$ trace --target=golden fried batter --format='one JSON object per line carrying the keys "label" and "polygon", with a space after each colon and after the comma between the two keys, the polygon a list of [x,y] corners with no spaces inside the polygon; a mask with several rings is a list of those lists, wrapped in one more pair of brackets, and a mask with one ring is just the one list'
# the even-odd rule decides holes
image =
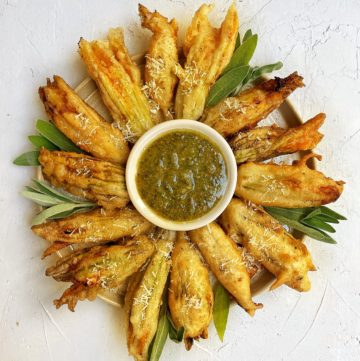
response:
{"label": "golden fried batter", "polygon": [[308,150],[312,149],[319,143],[323,136],[318,130],[325,120],[325,113],[320,113],[305,123],[293,128],[285,129],[279,127],[275,125],[268,127],[259,127],[240,133],[231,140],[230,144],[234,152],[235,157],[238,164],[248,161],[259,161],[264,160],[281,155],[292,153],[303,150]]}
{"label": "golden fried batter", "polygon": [[334,180],[325,176],[323,173],[309,168],[306,163],[308,159],[315,157],[321,160],[320,156],[313,154],[308,154],[293,165],[288,165],[268,164],[249,162],[242,165],[238,168],[238,179],[235,194],[240,197],[260,205],[289,208],[315,207],[335,201],[342,194],[344,182]]}
{"label": "golden fried batter", "polygon": [[191,349],[193,339],[208,338],[208,327],[212,318],[212,313],[214,298],[209,276],[209,272],[207,268],[203,263],[196,247],[189,239],[185,232],[178,232],[177,239],[172,255],[172,266],[170,278],[170,282],[168,302],[174,324],[177,329],[184,327],[184,340],[187,351]]}
{"label": "golden fried batter", "polygon": [[245,310],[253,317],[256,309],[262,308],[262,304],[255,304],[252,300],[250,289],[250,277],[247,271],[243,255],[243,251],[238,247],[234,241],[227,236],[218,224],[213,222],[206,226],[189,232],[190,238],[199,248],[202,255],[203,255],[211,270],[219,281]]}
{"label": "golden fried batter", "polygon": [[148,359],[148,350],[157,329],[160,307],[171,264],[171,253],[175,238],[175,232],[169,231],[163,231],[160,237],[155,244],[156,250],[145,270],[141,279],[134,279],[137,284],[136,289],[130,283],[128,287],[130,295],[125,296],[125,305],[128,317],[127,324],[127,340],[129,353],[138,361],[144,361]]}
{"label": "golden fried batter", "polygon": [[125,164],[129,154],[129,149],[122,133],[103,118],[94,109],[84,102],[66,82],[60,76],[54,76],[54,81],[52,82],[48,79],[47,85],[39,88],[39,94],[42,101],[49,116],[57,128],[76,144],[80,148],[85,151],[100,159]]}
{"label": "golden fried batter", "polygon": [[42,172],[44,176],[50,183],[56,187],[60,187],[73,194],[95,202],[99,205],[107,209],[120,208],[124,207],[129,201],[129,196],[126,188],[125,179],[125,169],[120,165],[102,160],[82,154],[60,151],[51,151],[43,148],[40,151],[39,161],[42,167]]}
{"label": "golden fried batter", "polygon": [[83,300],[86,298],[93,300],[101,289],[115,289],[121,285],[128,277],[138,271],[154,251],[154,246],[152,241],[145,236],[140,236],[121,245],[103,246],[96,246],[88,249],[73,253],[69,256],[58,261],[55,266],[49,267],[46,271],[46,276],[52,276],[55,280],[65,282],[71,282],[74,284],[64,292],[60,299],[53,301],[57,309],[64,304],[68,304],[68,308],[73,312],[78,300]]}
{"label": "golden fried batter", "polygon": [[209,5],[203,4],[198,10],[193,18],[192,22],[187,31],[184,42],[183,49],[186,58],[186,62],[183,69],[179,66],[176,67],[176,73],[180,80],[176,96],[175,105],[175,110],[176,118],[193,119],[198,119],[202,115],[204,108],[206,99],[210,89],[230,60],[233,53],[238,32],[238,15],[234,4],[230,7],[220,29],[212,27],[207,16],[209,12],[213,9],[213,5]]}
{"label": "golden fried batter", "polygon": [[178,62],[177,37],[178,27],[174,18],[169,23],[168,19],[157,12],[151,12],[144,6],[139,3],[139,11],[142,26],[153,32],[153,35],[146,56],[145,70],[144,74],[145,80],[145,84],[143,90],[150,101],[151,106],[151,112],[155,114],[160,113],[159,116],[161,120],[173,119],[172,113],[174,92],[178,79],[174,73],[175,66]]}
{"label": "golden fried batter", "polygon": [[277,78],[265,81],[258,85],[242,92],[238,95],[234,97],[228,97],[213,107],[206,110],[203,116],[202,121],[206,124],[212,127],[225,137],[232,135],[245,128],[252,128],[261,120],[267,117],[274,109],[278,108],[289,95],[296,89],[303,86],[303,78],[295,73],[294,73],[285,78]]}
{"label": "golden fried batter", "polygon": [[220,218],[220,222],[230,237],[243,245],[249,253],[277,278],[271,287],[272,290],[284,284],[299,291],[308,291],[311,286],[307,272],[317,270],[312,262],[311,257],[305,245],[290,234],[286,232],[279,222],[266,213],[262,208],[250,203],[246,203],[239,199],[234,198],[230,203]]}
{"label": "golden fried batter", "polygon": [[120,28],[110,28],[108,34],[108,43],[116,59],[121,65],[123,69],[128,75],[133,83],[133,84],[141,86],[142,82],[140,70],[135,62],[131,58],[125,45],[124,38],[123,30]]}
{"label": "golden fried batter", "polygon": [[33,232],[39,236],[51,242],[55,242],[45,254],[46,255],[53,253],[58,249],[75,243],[102,242],[113,241],[123,237],[132,236],[136,236],[151,230],[153,226],[134,209],[125,208],[112,210],[96,209],[92,211],[84,213],[78,213],[66,218],[51,221],[38,225],[32,227]]}
{"label": "golden fried batter", "polygon": [[80,54],[87,67],[90,75],[97,84],[104,102],[117,125],[123,133],[126,139],[133,142],[155,124],[150,113],[150,106],[145,96],[141,91],[140,78],[136,64],[132,62],[124,43],[123,34],[121,29],[111,29],[109,33],[108,41],[95,41],[89,42],[81,38],[79,44]]}

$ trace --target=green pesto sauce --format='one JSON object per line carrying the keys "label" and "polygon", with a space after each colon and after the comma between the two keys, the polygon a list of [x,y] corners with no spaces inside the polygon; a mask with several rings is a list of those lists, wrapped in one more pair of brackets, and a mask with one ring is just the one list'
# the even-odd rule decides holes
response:
{"label": "green pesto sauce", "polygon": [[159,215],[167,219],[175,221],[186,221],[196,219],[207,213],[214,207],[225,192],[227,180],[227,171],[224,158],[217,145],[201,134],[195,131],[178,130],[166,133],[153,141],[144,151],[138,163],[136,182],[138,190],[143,201]]}

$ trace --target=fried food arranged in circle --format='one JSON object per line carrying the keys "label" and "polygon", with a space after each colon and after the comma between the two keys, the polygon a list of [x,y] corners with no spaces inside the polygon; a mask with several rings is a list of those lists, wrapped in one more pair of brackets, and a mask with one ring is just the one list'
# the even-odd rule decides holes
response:
{"label": "fried food arranged in circle", "polygon": [[129,154],[129,147],[120,130],[113,126],[108,122],[94,109],[90,106],[59,76],[54,76],[52,83],[48,78],[47,85],[39,88],[39,94],[47,113],[56,127],[77,145],[81,149],[97,158],[108,161],[125,164]]}
{"label": "fried food arranged in circle", "polygon": [[136,65],[131,59],[125,46],[123,33],[120,28],[109,30],[108,40],[102,41],[98,40],[90,42],[82,38],[79,43],[79,51],[91,77],[96,82],[103,100],[116,124],[123,133],[126,140],[133,142],[145,132],[156,124],[151,116],[149,103],[141,90],[142,86],[140,72]]}
{"label": "fried food arranged in circle", "polygon": [[314,157],[321,160],[321,157],[312,153],[305,156],[300,160],[291,165],[281,165],[270,163],[266,164],[262,163],[248,162],[240,166],[238,170],[238,179],[235,194],[258,205],[291,208],[316,207],[336,201],[343,191],[343,181],[335,181],[322,173],[308,167],[307,161]]}
{"label": "fried food arranged in circle", "polygon": [[304,86],[303,82],[303,78],[296,73],[294,73],[285,78],[277,78],[265,81],[249,89],[242,92],[234,97],[229,97],[223,100],[213,107],[206,109],[201,120],[206,124],[217,130],[221,134],[226,137],[236,134],[240,130],[253,127],[261,120],[267,117],[273,110],[277,109],[292,92],[298,88]]}
{"label": "fried food arranged in circle", "polygon": [[74,311],[77,301],[86,299],[93,300],[101,289],[115,289],[119,286],[130,276],[139,270],[154,251],[154,246],[152,241],[145,236],[140,236],[122,244],[107,246],[98,246],[72,253],[67,257],[60,259],[54,266],[47,268],[46,275],[53,277],[56,281],[67,282],[72,282],[72,284],[63,294],[60,299],[53,301],[57,309],[63,305],[67,303],[69,310]]}
{"label": "fried food arranged in circle", "polygon": [[285,129],[275,125],[263,127],[254,128],[240,133],[232,139],[229,143],[233,150],[236,160],[238,164],[250,161],[261,161],[281,155],[288,154],[300,151],[313,149],[321,140],[324,136],[318,131],[325,119],[325,113],[320,113],[303,124],[293,128]]}
{"label": "fried food arranged in circle", "polygon": [[125,296],[125,303],[126,313],[128,317],[127,322],[127,341],[129,353],[137,360],[147,360],[148,350],[157,329],[160,307],[171,264],[171,254],[175,239],[175,232],[171,231],[162,231],[155,243],[156,250],[150,260],[148,264],[141,275],[136,277],[134,284],[129,283],[128,295]]}
{"label": "fried food arranged in circle", "polygon": [[276,280],[271,287],[272,290],[284,284],[299,291],[308,291],[311,286],[307,273],[309,271],[315,271],[316,269],[312,262],[311,257],[305,245],[300,241],[296,239],[284,229],[282,225],[261,208],[253,204],[234,198],[224,212],[220,218],[220,222],[228,235],[239,243],[259,262],[269,271],[276,276]]}
{"label": "fried food arranged in circle", "polygon": [[169,294],[169,307],[174,324],[177,329],[184,327],[184,340],[186,349],[189,350],[193,343],[193,339],[208,338],[208,327],[211,322],[214,298],[208,270],[204,264],[197,248],[190,240],[185,232],[177,232],[177,240],[172,255],[172,268],[170,277]]}
{"label": "fried food arranged in circle", "polygon": [[234,241],[227,236],[218,224],[213,222],[206,226],[189,232],[191,241],[197,245],[210,268],[218,280],[229,292],[242,307],[253,317],[257,309],[262,308],[262,304],[253,303],[250,288],[250,277],[247,270],[242,250],[238,247]]}
{"label": "fried food arranged in circle", "polygon": [[231,59],[235,46],[236,38],[238,34],[238,15],[234,4],[230,7],[222,24],[220,29],[215,28],[209,23],[208,14],[215,6],[203,4],[198,10],[192,20],[191,24],[187,30],[183,46],[183,50],[186,60],[183,68],[179,66],[176,67],[176,73],[180,80],[176,94],[175,107],[175,114],[177,119],[199,119],[203,112],[207,95],[208,95],[210,88],[215,82]]}
{"label": "fried food arranged in circle", "polygon": [[153,228],[152,224],[139,214],[136,210],[128,208],[121,209],[107,210],[101,208],[88,212],[82,213],[78,213],[63,219],[53,220],[32,227],[32,231],[37,235],[53,243],[45,252],[44,256],[48,255],[72,244],[83,244],[97,242],[108,242],[117,240],[123,237],[133,237],[148,232]]}
{"label": "fried food arranged in circle", "polygon": [[98,205],[108,209],[121,208],[126,206],[130,199],[127,190],[125,182],[125,168],[121,165],[106,161],[82,154],[62,151],[51,151],[44,148],[40,150],[39,161],[42,167],[42,172],[44,176],[53,186],[61,188],[75,195],[97,203]]}
{"label": "fried food arranged in circle", "polygon": [[145,6],[139,4],[139,11],[142,26],[153,32],[149,47],[145,56],[145,66],[144,75],[145,83],[142,89],[149,99],[151,107],[151,113],[157,115],[160,121],[171,119],[173,118],[174,92],[178,79],[174,72],[178,61],[177,36],[178,28],[175,19],[169,20],[156,11],[151,13]]}

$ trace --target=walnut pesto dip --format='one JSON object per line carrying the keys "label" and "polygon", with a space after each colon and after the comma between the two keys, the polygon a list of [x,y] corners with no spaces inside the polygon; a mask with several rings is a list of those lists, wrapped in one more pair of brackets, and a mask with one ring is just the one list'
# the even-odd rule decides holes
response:
{"label": "walnut pesto dip", "polygon": [[174,130],[166,133],[151,142],[144,151],[139,160],[137,167],[136,184],[142,200],[156,213],[164,218],[175,221],[186,221],[198,218],[209,212],[224,194],[227,182],[227,171],[224,157],[217,145],[213,143],[210,139],[198,132],[190,130]]}

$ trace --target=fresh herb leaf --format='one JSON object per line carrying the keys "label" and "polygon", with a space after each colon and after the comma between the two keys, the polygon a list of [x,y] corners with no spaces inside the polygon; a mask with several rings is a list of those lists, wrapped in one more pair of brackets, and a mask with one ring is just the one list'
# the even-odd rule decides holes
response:
{"label": "fresh herb leaf", "polygon": [[149,349],[148,360],[151,361],[157,361],[159,360],[167,338],[169,333],[169,327],[170,323],[167,317],[167,307],[166,292],[163,298],[163,303],[160,310],[159,320],[156,333],[152,342]]}
{"label": "fresh herb leaf", "polygon": [[288,225],[288,226],[300,231],[305,234],[306,234],[312,238],[320,241],[328,243],[335,244],[336,242],[332,237],[328,235],[324,232],[305,225],[294,219],[289,218],[283,215],[279,212],[278,211],[274,211],[274,207],[265,207],[265,210],[271,215],[279,221],[280,223]]}
{"label": "fresh herb leaf", "polygon": [[256,34],[251,36],[245,41],[235,50],[229,63],[225,68],[223,72],[223,74],[225,74],[234,68],[240,66],[248,65],[255,51],[257,45],[258,37]]}
{"label": "fresh herb leaf", "polygon": [[309,208],[310,212],[303,218],[302,217],[302,221],[313,218],[321,214],[321,209],[319,208],[312,208],[314,209]]}
{"label": "fresh herb leaf", "polygon": [[[55,215],[48,218],[48,219],[52,220],[56,219],[60,219],[68,217],[76,213],[87,211],[91,210],[92,208],[90,207],[88,208],[76,208],[72,210],[67,211],[56,214]],[[95,205],[94,206],[95,208]]]}
{"label": "fresh herb leaf", "polygon": [[35,216],[32,222],[32,225],[37,225],[42,223],[48,219],[48,218],[53,217],[62,213],[76,209],[83,208],[83,209],[87,208],[91,208],[94,207],[94,204],[89,202],[90,203],[81,203],[77,204],[71,203],[64,203],[55,205],[51,207],[47,208],[39,213],[39,214]]}
{"label": "fresh herb leaf", "polygon": [[64,202],[81,203],[87,202],[87,200],[73,195],[69,193],[60,190],[53,187],[48,183],[44,181],[36,180],[38,179],[33,179],[34,185],[32,188],[38,191],[38,192],[52,196],[61,200]]}
{"label": "fresh herb leaf", "polygon": [[228,293],[226,289],[218,282],[215,287],[215,295],[214,302],[213,317],[216,330],[219,337],[221,341],[223,341],[226,328],[229,311],[230,305],[230,298]]}
{"label": "fresh herb leaf", "polygon": [[28,136],[29,141],[38,149],[42,148],[43,147],[50,150],[58,150],[59,148],[47,139],[41,135],[30,135],[32,136]]}
{"label": "fresh herb leaf", "polygon": [[332,237],[324,232],[335,233],[336,231],[329,223],[339,223],[339,219],[343,220],[347,218],[324,206],[319,207],[311,207],[294,209],[290,209],[274,207],[265,207],[265,210],[275,218],[279,220],[280,222],[300,231],[317,240],[329,243],[336,243]]}
{"label": "fresh herb leaf", "polygon": [[238,33],[235,44],[235,51],[241,44],[241,42],[240,33]]}
{"label": "fresh herb leaf", "polygon": [[239,66],[230,70],[219,78],[216,82],[211,88],[208,96],[206,100],[206,105],[207,107],[216,105],[219,102],[230,94],[236,89],[238,85],[242,83],[249,71],[250,67],[248,66]]}
{"label": "fresh herb leaf", "polygon": [[282,68],[283,64],[282,62],[278,62],[276,63],[270,64],[259,67],[254,67],[251,76],[250,81],[254,81],[255,80],[259,77],[264,74],[274,72],[272,71],[278,70]]}
{"label": "fresh herb leaf", "polygon": [[234,70],[248,65],[256,49],[258,38],[257,34],[253,35],[251,29],[248,29],[245,34],[242,42],[239,34],[238,34],[235,45],[235,49],[229,63],[223,71],[221,76],[211,88],[206,101],[206,106],[213,106],[223,99],[228,96],[235,96],[241,91],[246,84],[256,79],[264,73],[268,73],[281,68],[283,63],[279,62],[275,63],[253,68],[249,68],[246,75],[241,77],[237,76],[237,72],[241,70]]}
{"label": "fresh herb leaf", "polygon": [[309,219],[303,219],[301,222],[301,223],[316,229],[319,229],[327,232],[334,233],[337,231],[330,225],[323,221],[316,218],[311,218]]}
{"label": "fresh herb leaf", "polygon": [[252,35],[252,31],[253,30],[249,29],[245,32],[243,39],[243,43],[244,42],[250,38],[253,34]]}
{"label": "fresh herb leaf", "polygon": [[79,148],[61,132],[52,124],[46,121],[38,119],[36,124],[36,128],[42,136],[58,147],[62,150],[66,151],[80,153],[84,152]]}
{"label": "fresh herb leaf", "polygon": [[298,221],[304,218],[309,212],[309,208],[289,208],[269,207],[265,207],[266,211],[272,214],[277,214],[284,217],[289,219]]}
{"label": "fresh herb leaf", "polygon": [[258,78],[263,74],[272,72],[272,71],[280,69],[282,66],[282,64],[283,63],[279,62],[274,64],[265,65],[261,67],[257,67],[251,68],[248,74],[243,81],[232,93],[231,96],[235,96],[236,95],[241,91],[243,90],[244,86],[248,84],[250,82],[254,81]]}
{"label": "fresh herb leaf", "polygon": [[177,329],[176,328],[171,317],[169,310],[168,309],[166,313],[169,323],[169,338],[176,343],[180,343],[183,339],[185,329],[183,328],[185,327],[179,327],[181,328]]}
{"label": "fresh herb leaf", "polygon": [[58,219],[67,217],[77,212],[90,210],[97,205],[86,200],[61,191],[54,188],[46,182],[33,179],[33,185],[25,187],[25,190],[21,194],[25,197],[44,207],[48,207],[39,213],[33,220],[33,225],[42,223],[48,219]]}
{"label": "fresh herb leaf", "polygon": [[323,215],[324,215],[340,220],[347,220],[347,218],[342,215],[341,215],[338,213],[325,206],[321,206],[320,208]]}
{"label": "fresh herb leaf", "polygon": [[339,222],[339,220],[335,218],[333,218],[323,214],[321,214],[316,217],[316,218],[325,222],[329,223],[338,224]]}
{"label": "fresh herb leaf", "polygon": [[31,151],[24,153],[17,157],[13,162],[13,164],[20,166],[39,166],[40,164],[38,160],[39,154],[39,152],[37,151]]}
{"label": "fresh herb leaf", "polygon": [[37,204],[42,206],[49,207],[58,204],[60,204],[62,201],[51,196],[27,190],[22,192],[21,193],[22,196],[31,200]]}

